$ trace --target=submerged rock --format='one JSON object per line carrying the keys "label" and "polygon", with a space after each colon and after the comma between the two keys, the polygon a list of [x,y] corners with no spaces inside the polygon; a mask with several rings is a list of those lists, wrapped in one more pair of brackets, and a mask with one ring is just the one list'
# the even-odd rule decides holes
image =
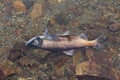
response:
{"label": "submerged rock", "polygon": [[22,59],[23,52],[19,49],[14,49],[10,50],[8,57],[8,59],[14,62],[20,59],[21,57]]}
{"label": "submerged rock", "polygon": [[16,0],[13,4],[14,7],[17,13],[17,14],[21,14],[26,13],[26,8],[22,1],[18,0]]}
{"label": "submerged rock", "polygon": [[[107,54],[107,53],[103,51],[101,52],[94,51],[90,50],[88,50],[87,54],[92,54],[88,56],[89,60],[89,61],[81,63],[78,63],[76,66],[76,75],[79,75],[79,80],[86,78],[88,78],[84,80],[120,80],[120,76],[119,76],[120,74],[116,71],[118,70],[115,70],[112,64],[112,60],[111,59]],[[87,79],[90,78],[92,79]]]}

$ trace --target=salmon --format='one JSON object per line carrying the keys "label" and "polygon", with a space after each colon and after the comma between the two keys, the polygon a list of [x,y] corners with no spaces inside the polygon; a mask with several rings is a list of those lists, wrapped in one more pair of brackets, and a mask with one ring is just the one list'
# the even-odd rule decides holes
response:
{"label": "salmon", "polygon": [[85,34],[83,33],[79,34],[81,35],[74,36],[70,35],[70,31],[67,31],[63,34],[56,34],[58,35],[52,34],[48,34],[48,30],[47,27],[43,35],[42,36],[38,36],[34,37],[26,42],[26,46],[29,47],[35,47],[37,48],[46,50],[51,51],[63,52],[64,53],[67,55],[68,55],[72,56],[74,52],[75,49],[78,49],[82,47],[89,47],[91,46],[95,48],[100,51],[101,49],[102,51],[103,45],[100,43],[103,41],[103,37],[101,36],[94,40],[88,40]]}

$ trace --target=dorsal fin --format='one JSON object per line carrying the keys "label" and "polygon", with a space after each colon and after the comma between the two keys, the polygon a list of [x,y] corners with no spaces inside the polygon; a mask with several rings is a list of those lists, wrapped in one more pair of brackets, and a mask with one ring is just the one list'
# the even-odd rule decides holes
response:
{"label": "dorsal fin", "polygon": [[45,39],[52,40],[57,40],[59,38],[57,37],[59,36],[50,34],[46,36],[45,35]]}
{"label": "dorsal fin", "polygon": [[44,34],[43,32],[44,39],[52,40],[56,39],[57,36],[56,35],[48,34],[48,28],[46,27]]}
{"label": "dorsal fin", "polygon": [[78,36],[80,36],[80,38],[82,38],[86,40],[88,40],[88,39],[85,34],[86,33],[82,33]]}
{"label": "dorsal fin", "polygon": [[44,36],[48,35],[48,28],[46,26],[45,32],[43,34]]}

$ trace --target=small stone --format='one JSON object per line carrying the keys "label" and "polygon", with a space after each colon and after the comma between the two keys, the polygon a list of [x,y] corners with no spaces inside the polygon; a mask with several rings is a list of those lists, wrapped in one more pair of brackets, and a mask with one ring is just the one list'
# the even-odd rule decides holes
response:
{"label": "small stone", "polygon": [[16,29],[18,30],[15,30],[17,36],[21,36],[22,33],[20,32],[23,30],[20,29]]}
{"label": "small stone", "polygon": [[20,0],[16,0],[13,5],[15,9],[17,14],[22,14],[26,13],[26,8],[22,1]]}
{"label": "small stone", "polygon": [[55,20],[57,24],[62,25],[67,25],[69,22],[69,18],[63,14],[59,14],[55,16]]}
{"label": "small stone", "polygon": [[18,62],[21,66],[31,66],[32,65],[31,61],[32,60],[27,57],[25,57],[21,58]]}
{"label": "small stone", "polygon": [[32,5],[33,7],[34,1],[35,0],[23,0],[23,2],[27,9],[29,9]]}

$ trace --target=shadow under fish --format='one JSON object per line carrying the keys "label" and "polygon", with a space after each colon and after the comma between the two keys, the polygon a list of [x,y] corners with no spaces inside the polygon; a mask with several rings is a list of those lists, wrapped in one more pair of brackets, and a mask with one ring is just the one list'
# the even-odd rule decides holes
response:
{"label": "shadow under fish", "polygon": [[70,35],[70,31],[67,31],[63,34],[48,34],[48,30],[47,27],[43,35],[42,36],[38,36],[34,37],[26,42],[26,46],[31,48],[32,47],[41,49],[46,50],[53,52],[61,52],[66,54],[67,55],[72,56],[74,52],[75,49],[79,49],[85,47],[91,47],[91,46],[100,51],[101,49],[102,51],[103,45],[101,44],[103,41],[103,37],[101,36],[94,40],[88,40],[85,34],[83,33],[79,34],[81,35],[75,36]]}

